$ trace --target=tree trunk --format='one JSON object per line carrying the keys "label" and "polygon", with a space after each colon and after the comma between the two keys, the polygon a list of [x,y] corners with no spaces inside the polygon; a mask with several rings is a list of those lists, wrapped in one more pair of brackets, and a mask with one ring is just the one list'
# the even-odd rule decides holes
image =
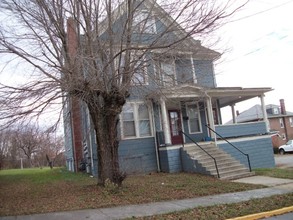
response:
{"label": "tree trunk", "polygon": [[117,130],[119,119],[119,115],[125,101],[117,101],[115,96],[110,98],[110,100],[103,99],[100,103],[93,105],[93,103],[88,103],[89,110],[94,126],[96,134],[97,149],[98,155],[98,185],[105,185],[106,179],[113,183],[121,186],[122,182],[126,176],[124,173],[120,172],[118,150],[119,144]]}

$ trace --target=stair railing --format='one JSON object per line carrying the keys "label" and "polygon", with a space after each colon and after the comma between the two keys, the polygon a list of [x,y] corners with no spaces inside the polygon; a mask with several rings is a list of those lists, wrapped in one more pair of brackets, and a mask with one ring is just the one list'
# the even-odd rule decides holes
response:
{"label": "stair railing", "polygon": [[[184,132],[182,131],[180,131],[182,135],[184,135],[186,137],[191,141],[198,147],[208,155],[208,156],[214,160],[214,162],[217,173],[218,178],[220,178],[220,176],[217,163],[215,158],[209,153],[204,149],[195,141],[189,136]],[[184,142],[182,137],[182,144],[184,148]]]}
{"label": "stair railing", "polygon": [[252,171],[250,161],[249,154],[247,154],[242,151],[230,142],[225,138],[218,133],[210,127],[207,125],[205,125],[209,130],[213,132],[223,140],[227,142],[228,144],[237,150],[242,154],[246,156],[247,158],[249,169],[250,173]]}

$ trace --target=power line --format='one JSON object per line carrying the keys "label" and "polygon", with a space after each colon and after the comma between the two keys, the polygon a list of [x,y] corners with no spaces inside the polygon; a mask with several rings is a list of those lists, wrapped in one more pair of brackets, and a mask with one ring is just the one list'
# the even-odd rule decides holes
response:
{"label": "power line", "polygon": [[249,15],[243,17],[235,20],[230,21],[230,22],[234,22],[246,19],[260,14],[273,10],[288,4],[293,3],[293,1],[291,0],[282,4],[278,5],[275,6],[259,12]]}

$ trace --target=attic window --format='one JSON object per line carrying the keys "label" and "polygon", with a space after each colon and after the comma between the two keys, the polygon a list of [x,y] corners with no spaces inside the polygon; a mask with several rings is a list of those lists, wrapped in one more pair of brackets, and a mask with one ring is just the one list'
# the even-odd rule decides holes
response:
{"label": "attic window", "polygon": [[133,29],[135,33],[145,33],[152,34],[156,33],[155,20],[150,13],[150,12],[143,10],[139,10],[134,13],[133,24]]}
{"label": "attic window", "polygon": [[279,109],[275,107],[274,109],[273,107],[273,114],[279,114]]}

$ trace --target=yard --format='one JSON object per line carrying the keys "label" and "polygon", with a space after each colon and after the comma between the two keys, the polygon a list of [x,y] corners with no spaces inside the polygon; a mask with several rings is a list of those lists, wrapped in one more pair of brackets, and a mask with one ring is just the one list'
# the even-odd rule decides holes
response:
{"label": "yard", "polygon": [[146,175],[134,176],[130,176],[126,179],[122,188],[118,188],[110,184],[103,188],[96,185],[96,180],[85,174],[77,174],[71,173],[61,168],[56,168],[52,170],[48,169],[0,170],[0,216],[13,215],[21,215],[35,213],[41,213],[70,210],[98,208],[122,205],[135,204],[197,197],[260,188],[260,186],[218,180],[218,179],[201,175],[184,173],[176,174],[153,173]]}
{"label": "yard", "polygon": [[[4,170],[0,171],[0,216],[29,214],[82,209],[86,209],[106,207],[162,201],[197,197],[232,192],[261,188],[263,186],[252,185],[218,180],[218,179],[196,174],[188,174],[184,173],[176,174],[152,173],[147,175],[130,176],[126,179],[122,188],[118,188],[110,184],[103,188],[96,185],[96,180],[85,174],[77,174],[71,173],[62,168],[56,168],[52,170],[44,169]],[[199,219],[224,219],[252,213],[270,210],[293,205],[293,194],[274,196],[269,198],[257,199],[241,203],[200,208],[158,216],[147,217],[142,219],[186,219],[195,217]],[[293,179],[293,175],[292,168],[284,169],[262,169],[256,170],[256,174],[284,178],[288,178]]]}

